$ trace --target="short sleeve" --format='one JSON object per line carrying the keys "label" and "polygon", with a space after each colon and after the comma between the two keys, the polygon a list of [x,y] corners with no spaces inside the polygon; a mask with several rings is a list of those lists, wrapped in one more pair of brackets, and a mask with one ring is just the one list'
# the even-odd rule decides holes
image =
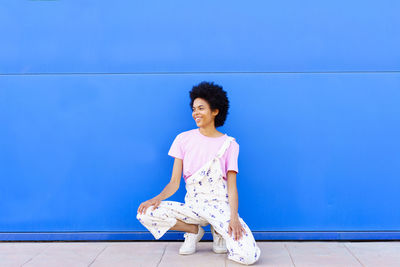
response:
{"label": "short sleeve", "polygon": [[182,135],[180,134],[178,135],[177,135],[172,144],[168,153],[168,155],[173,157],[176,158],[182,159],[185,157],[183,157],[184,155],[182,147]]}
{"label": "short sleeve", "polygon": [[226,168],[226,172],[228,172],[230,170],[237,172],[238,172],[238,161],[239,149],[239,145],[236,141],[232,141],[232,142],[228,148],[227,151],[225,166]]}

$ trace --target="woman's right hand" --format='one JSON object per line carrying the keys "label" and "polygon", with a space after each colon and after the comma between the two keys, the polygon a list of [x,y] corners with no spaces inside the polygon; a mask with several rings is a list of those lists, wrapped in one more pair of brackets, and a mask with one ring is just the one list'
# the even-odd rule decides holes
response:
{"label": "woman's right hand", "polygon": [[153,208],[153,210],[159,206],[161,202],[161,200],[159,198],[155,197],[142,203],[140,205],[137,211],[137,212],[141,214],[145,214],[147,209],[151,206],[155,206]]}

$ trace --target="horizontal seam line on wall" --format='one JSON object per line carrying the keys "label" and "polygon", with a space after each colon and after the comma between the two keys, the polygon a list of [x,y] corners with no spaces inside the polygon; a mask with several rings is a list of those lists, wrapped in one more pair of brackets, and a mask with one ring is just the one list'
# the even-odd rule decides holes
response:
{"label": "horizontal seam line on wall", "polygon": [[[335,230],[327,231],[323,230],[297,231],[271,231],[259,230],[255,230],[251,232],[262,233],[356,233],[376,233],[395,232],[399,232],[400,234],[400,230]],[[102,233],[108,233],[112,234],[117,233],[150,233],[147,231],[48,231],[28,232],[30,231],[22,232],[11,231],[9,232],[0,232],[0,234],[70,234],[91,233],[95,234]],[[211,232],[209,231],[205,231],[209,233]]]}
{"label": "horizontal seam line on wall", "polygon": [[117,72],[113,73],[99,72],[88,72],[66,73],[68,72],[62,73],[0,73],[0,76],[25,76],[48,75],[180,75],[203,74],[395,74],[400,73],[400,71],[317,71],[311,72],[313,71],[307,72],[246,72],[233,71],[229,72],[123,72],[119,73]]}

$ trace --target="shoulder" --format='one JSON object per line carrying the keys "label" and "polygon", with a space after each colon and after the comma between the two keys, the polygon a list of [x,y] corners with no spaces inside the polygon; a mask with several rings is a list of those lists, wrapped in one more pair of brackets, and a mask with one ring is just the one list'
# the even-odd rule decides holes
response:
{"label": "shoulder", "polygon": [[233,140],[231,143],[231,146],[233,150],[239,150],[239,144],[235,141],[237,140]]}
{"label": "shoulder", "polygon": [[178,140],[186,140],[191,137],[194,136],[195,132],[196,129],[194,129],[190,130],[184,131],[178,134],[177,135],[175,139]]}
{"label": "shoulder", "polygon": [[181,136],[182,137],[194,135],[196,132],[194,132],[198,129],[193,129],[185,131],[184,131],[178,134],[178,136]]}
{"label": "shoulder", "polygon": [[231,136],[229,136],[227,137],[232,139],[231,140],[229,148],[233,150],[239,150],[239,144],[236,138]]}
{"label": "shoulder", "polygon": [[231,140],[231,143],[239,145],[238,142],[238,140],[233,136],[229,136],[231,135],[226,134],[228,138],[232,139]]}

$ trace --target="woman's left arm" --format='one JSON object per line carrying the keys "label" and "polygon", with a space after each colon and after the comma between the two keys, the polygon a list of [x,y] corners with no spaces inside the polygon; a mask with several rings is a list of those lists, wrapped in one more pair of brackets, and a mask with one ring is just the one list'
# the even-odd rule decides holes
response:
{"label": "woman's left arm", "polygon": [[227,174],[228,194],[228,198],[231,212],[229,226],[229,235],[233,234],[234,239],[237,240],[241,239],[242,235],[245,231],[239,220],[238,213],[238,193],[237,189],[236,180],[237,173],[234,171],[228,171]]}

